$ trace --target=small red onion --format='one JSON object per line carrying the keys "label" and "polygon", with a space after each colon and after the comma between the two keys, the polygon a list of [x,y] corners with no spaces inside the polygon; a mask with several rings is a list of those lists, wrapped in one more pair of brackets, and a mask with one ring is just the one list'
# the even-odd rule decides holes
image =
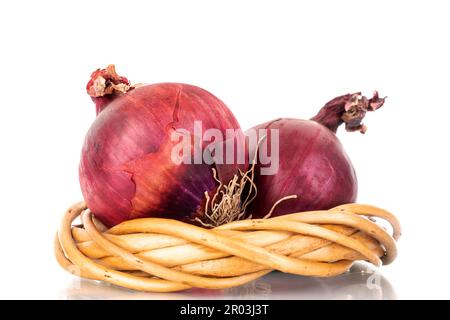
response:
{"label": "small red onion", "polygon": [[[255,182],[258,192],[258,196],[251,206],[249,212],[254,217],[263,217],[269,213],[276,202],[285,197],[296,194],[296,199],[288,199],[278,204],[274,209],[271,216],[277,216],[290,213],[312,210],[326,210],[335,206],[356,201],[357,195],[357,180],[355,171],[349,158],[335,134],[339,126],[344,123],[347,131],[356,131],[365,132],[366,128],[361,122],[367,111],[375,111],[383,105],[385,99],[379,97],[377,91],[372,98],[368,99],[359,93],[343,95],[330,101],[310,120],[288,119],[278,119],[257,126],[249,130],[261,129],[277,129],[279,136],[279,168],[277,173],[273,175],[262,175],[260,169],[264,167],[261,163],[256,165],[256,174]],[[266,153],[265,146],[272,143],[271,131],[267,130],[266,143],[261,145],[261,153]]]}

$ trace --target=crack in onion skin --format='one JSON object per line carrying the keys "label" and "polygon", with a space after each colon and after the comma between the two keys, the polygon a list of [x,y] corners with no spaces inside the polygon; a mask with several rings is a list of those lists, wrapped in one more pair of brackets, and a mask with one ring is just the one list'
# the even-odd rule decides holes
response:
{"label": "crack in onion skin", "polygon": [[[294,212],[317,210],[326,210],[342,204],[356,202],[358,186],[356,174],[352,164],[341,143],[335,134],[340,125],[345,124],[347,131],[359,131],[364,134],[367,128],[361,122],[367,111],[375,111],[384,104],[384,98],[380,98],[377,91],[370,100],[358,93],[344,95],[329,101],[312,120],[289,119],[291,118],[278,119],[259,125],[250,129],[279,129],[279,171],[273,175],[260,175],[261,164],[257,164],[255,181],[258,191],[258,196],[249,208],[249,214],[256,218],[262,218],[269,212],[274,203],[281,198],[291,195],[296,195],[297,199],[290,199],[278,204],[271,216],[278,216]],[[263,144],[261,150],[262,154],[267,154],[266,146],[271,144],[271,135],[270,130],[267,133],[267,144]],[[254,150],[249,150],[250,154],[254,154]]]}
{"label": "crack in onion skin", "polygon": [[[214,193],[217,184],[212,175],[212,165],[204,164],[176,164],[170,159],[172,147],[176,143],[170,140],[171,133],[175,130],[182,128],[193,134],[194,121],[201,120],[203,133],[208,128],[217,128],[225,135],[225,129],[240,129],[238,122],[224,103],[207,91],[195,86],[178,83],[164,83],[132,87],[126,78],[116,78],[115,86],[121,83],[127,83],[129,91],[118,92],[114,90],[105,95],[93,95],[88,83],[88,91],[96,105],[98,114],[86,136],[82,151],[79,169],[80,184],[85,201],[96,217],[109,227],[130,219],[145,217],[156,217],[175,218],[189,222],[203,214],[205,199],[204,192]],[[228,175],[239,167],[246,169],[237,165],[219,166]],[[104,72],[97,71],[92,75],[106,77]],[[91,78],[90,87],[95,82]]]}

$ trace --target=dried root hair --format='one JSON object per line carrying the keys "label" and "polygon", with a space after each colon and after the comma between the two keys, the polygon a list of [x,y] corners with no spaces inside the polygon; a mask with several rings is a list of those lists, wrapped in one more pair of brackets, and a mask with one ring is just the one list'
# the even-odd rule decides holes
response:
{"label": "dried root hair", "polygon": [[[223,184],[217,176],[217,170],[213,168],[213,176],[219,185],[212,199],[209,195],[207,191],[205,191],[206,204],[204,210],[204,215],[201,220],[198,216],[195,220],[205,227],[217,227],[234,221],[246,219],[251,219],[253,215],[247,215],[246,211],[248,207],[255,199],[258,192],[256,184],[254,183],[255,173],[256,158],[260,144],[266,136],[264,136],[259,140],[250,169],[245,172],[239,169],[237,174],[226,184]],[[297,195],[290,195],[277,200],[268,213],[264,217],[264,219],[269,218],[278,204],[286,200],[297,198]],[[246,190],[248,188],[247,194],[243,200],[243,195]]]}

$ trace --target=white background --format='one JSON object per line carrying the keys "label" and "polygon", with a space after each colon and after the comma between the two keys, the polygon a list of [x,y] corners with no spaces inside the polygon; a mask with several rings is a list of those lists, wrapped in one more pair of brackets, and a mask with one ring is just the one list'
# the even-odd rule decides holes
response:
{"label": "white background", "polygon": [[[142,295],[89,282],[80,283],[60,269],[53,257],[52,241],[63,212],[71,204],[82,199],[78,182],[78,161],[83,138],[95,116],[94,107],[84,90],[89,74],[95,69],[115,62],[118,71],[134,82],[186,82],[203,87],[221,98],[232,109],[244,129],[277,117],[310,118],[329,99],[348,92],[362,91],[369,96],[375,88],[389,97],[384,107],[366,118],[368,134],[346,133],[342,128],[338,134],[353,162],[359,177],[359,202],[372,204],[388,209],[400,218],[404,231],[399,246],[399,257],[392,265],[378,269],[398,298],[450,298],[448,273],[450,236],[449,187],[449,106],[450,50],[448,33],[450,29],[449,8],[446,1],[155,1],[9,1],[2,4],[0,10],[0,151],[0,192],[2,205],[0,215],[0,298],[67,298],[162,297],[155,295]],[[295,277],[275,274],[261,282],[271,288],[269,297],[304,298],[377,298],[360,280],[353,285]],[[187,295],[164,295],[164,298],[190,297]],[[291,283],[288,291],[282,284]]]}

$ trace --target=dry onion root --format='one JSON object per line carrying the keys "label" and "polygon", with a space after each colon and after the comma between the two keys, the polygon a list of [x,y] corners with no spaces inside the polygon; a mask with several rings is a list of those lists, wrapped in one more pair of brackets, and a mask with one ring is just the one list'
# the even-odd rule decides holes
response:
{"label": "dry onion root", "polygon": [[[395,241],[401,236],[399,221],[389,212],[372,206],[356,204],[347,204],[325,211],[315,211],[296,213],[268,219],[251,219],[232,222],[212,229],[206,229],[170,219],[148,218],[127,221],[107,230],[97,222],[83,201],[72,206],[65,214],[55,240],[55,254],[60,265],[71,273],[90,279],[101,280],[120,286],[141,291],[164,292],[180,291],[193,287],[221,289],[242,285],[275,270],[300,275],[326,277],[338,275],[348,270],[355,260],[365,260],[377,265],[392,263],[397,254]],[[372,217],[382,218],[391,224],[393,231],[392,237],[386,230],[375,223]],[[81,215],[83,226],[72,226],[73,221]]]}

